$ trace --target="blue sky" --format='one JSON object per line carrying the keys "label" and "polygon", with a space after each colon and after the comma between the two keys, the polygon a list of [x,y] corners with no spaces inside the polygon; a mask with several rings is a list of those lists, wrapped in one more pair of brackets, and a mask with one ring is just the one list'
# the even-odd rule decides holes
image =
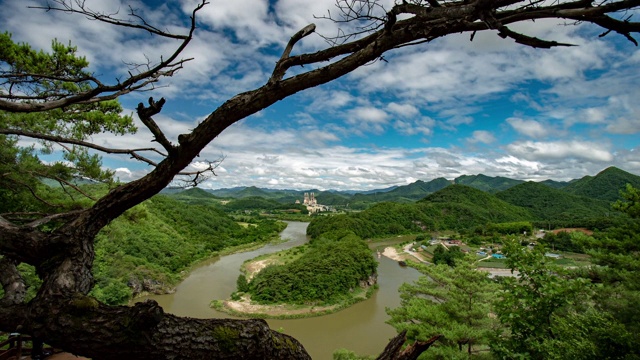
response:
{"label": "blue sky", "polygon": [[[639,80],[640,50],[624,38],[611,34],[599,39],[600,30],[592,26],[562,26],[558,20],[522,23],[512,27],[530,35],[580,46],[544,50],[527,48],[496,36],[495,32],[478,33],[471,43],[468,34],[454,35],[423,45],[399,49],[384,56],[386,60],[373,63],[331,83],[295,95],[232,126],[201,153],[201,158],[211,160],[224,157],[215,177],[200,185],[206,188],[254,186],[271,188],[369,190],[442,177],[451,179],[464,174],[482,174],[530,180],[567,180],[597,173],[610,165],[640,175],[640,100]],[[318,34],[334,35],[338,25],[312,16],[334,11],[334,0],[245,0],[223,1],[213,0],[199,14],[199,30],[183,57],[193,57],[177,75],[162,82],[163,86],[152,93],[131,94],[120,99],[128,114],[150,95],[167,98],[167,106],[155,119],[171,140],[188,131],[226,99],[264,84],[289,37],[310,22],[316,23]],[[106,82],[127,73],[123,62],[143,62],[146,56],[153,61],[172,52],[177,43],[59,13],[48,13],[26,7],[43,2],[28,0],[2,0],[1,30],[11,32],[15,40],[28,42],[37,48],[49,49],[52,38],[73,43],[90,60],[92,70]],[[184,21],[196,3],[192,0],[152,1],[86,1],[93,9],[124,14],[130,3],[151,22],[174,31],[184,31]],[[133,180],[147,173],[150,167],[127,158],[104,155],[104,165],[116,170],[121,180]],[[92,141],[107,146],[125,148],[152,146],[150,133],[140,125],[141,131],[133,137],[95,136]],[[329,46],[315,33],[298,44],[293,53],[314,51]],[[197,169],[203,165],[196,160],[189,168]],[[387,8],[394,2],[381,1]]]}

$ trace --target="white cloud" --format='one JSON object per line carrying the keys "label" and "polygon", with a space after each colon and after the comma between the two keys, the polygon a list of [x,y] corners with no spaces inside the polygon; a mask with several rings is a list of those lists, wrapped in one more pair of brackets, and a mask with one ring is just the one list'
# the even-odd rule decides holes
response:
{"label": "white cloud", "polygon": [[540,122],[533,120],[526,120],[518,118],[513,117],[507,119],[506,122],[515,130],[519,133],[527,136],[533,138],[542,138],[548,135],[549,131],[548,127],[543,126]]}
{"label": "white cloud", "polygon": [[640,133],[640,118],[629,119],[627,118],[620,118],[605,127],[607,131],[614,134],[635,134]]}
{"label": "white cloud", "polygon": [[496,141],[495,137],[491,132],[483,130],[477,130],[473,132],[472,137],[468,140],[472,143],[479,143],[490,144]]}
{"label": "white cloud", "polygon": [[[616,51],[609,38],[586,37],[580,27],[558,26],[556,20],[515,24],[511,28],[536,37],[579,44],[579,47],[535,51],[498,36],[495,31],[479,32],[471,43],[468,34],[456,34],[418,46],[398,49],[384,55],[387,62],[376,62],[330,84],[310,89],[226,130],[202,151],[190,168],[202,168],[204,159],[213,160],[226,157],[207,187],[254,186],[308,189],[312,188],[373,189],[402,184],[409,180],[482,173],[526,179],[570,179],[596,173],[608,164],[640,173],[634,134],[640,132],[639,50]],[[313,18],[335,10],[335,0],[246,0],[230,1],[214,0],[199,16],[203,21],[183,56],[195,58],[151,95],[168,97],[166,109],[154,118],[174,144],[178,135],[191,131],[202,117],[231,96],[264,84],[290,35],[313,21],[322,35],[336,35],[338,24]],[[71,40],[88,57],[96,74],[108,80],[127,73],[122,61],[145,61],[145,55],[154,61],[174,50],[178,42],[150,38],[145,34],[58,13],[49,13],[25,8],[34,1],[4,1],[0,22],[18,41],[26,41],[39,48],[49,48],[53,33],[62,43]],[[173,31],[185,31],[185,19],[197,1],[181,0],[184,13],[174,13],[163,3],[153,8],[137,3],[148,19]],[[140,124],[140,132],[133,136],[95,135],[92,140],[98,144],[118,148],[159,148],[148,131]],[[495,134],[479,127],[489,119],[508,118],[507,123],[517,132],[532,139],[501,146]],[[116,155],[105,155],[106,162],[113,165],[122,180],[132,180],[149,171],[150,167]],[[296,45],[294,53],[324,48],[328,45],[315,33]],[[106,9],[127,8],[122,2],[92,0],[91,5]],[[472,146],[456,147],[469,132],[471,143],[493,144],[480,152]],[[146,93],[123,98],[129,108],[150,94]],[[363,145],[354,135],[370,135],[378,143]],[[292,69],[288,75],[312,68]],[[392,138],[394,146],[386,144],[384,137]],[[606,135],[611,133],[618,134],[615,141]],[[394,1],[386,0],[382,2],[388,8]],[[552,135],[555,141],[540,141]],[[161,157],[144,152],[157,161]],[[438,145],[425,146],[425,140]]]}
{"label": "white cloud", "polygon": [[384,132],[385,126],[388,122],[389,115],[385,111],[375,107],[369,106],[360,106],[348,110],[345,115],[346,115],[346,123],[352,126],[354,131],[361,134],[367,132],[378,134]]}
{"label": "white cloud", "polygon": [[570,158],[595,162],[609,162],[614,159],[613,154],[609,151],[608,147],[601,143],[575,140],[571,141],[541,142],[526,141],[513,143],[507,146],[508,151],[514,156],[533,161],[540,161],[547,160],[562,161],[563,159]]}
{"label": "white cloud", "polygon": [[429,117],[422,117],[417,119],[407,120],[396,120],[393,125],[396,130],[400,133],[406,135],[411,135],[420,134],[426,136],[432,135],[433,131],[436,121]]}
{"label": "white cloud", "polygon": [[387,105],[387,110],[392,113],[398,115],[402,117],[413,117],[418,115],[419,111],[417,107],[411,104],[400,104],[392,102]]}

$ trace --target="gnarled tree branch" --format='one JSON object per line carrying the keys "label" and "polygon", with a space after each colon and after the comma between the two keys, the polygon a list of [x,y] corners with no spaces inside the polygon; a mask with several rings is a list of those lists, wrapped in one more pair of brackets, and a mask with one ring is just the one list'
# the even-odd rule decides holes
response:
{"label": "gnarled tree branch", "polygon": [[26,131],[15,129],[0,129],[0,134],[23,136],[35,139],[50,141],[63,144],[69,144],[81,146],[103,152],[109,154],[128,154],[133,158],[153,166],[157,166],[157,163],[149,159],[138,154],[138,152],[147,151],[155,152],[164,157],[167,155],[154,148],[121,149],[108,148],[86,141],[67,138],[59,136]]}
{"label": "gnarled tree branch", "polygon": [[[186,35],[177,35],[162,31],[145,23],[140,25],[116,19],[109,15],[97,13],[85,7],[83,1],[74,1],[79,9],[74,9],[69,0],[54,0],[59,6],[40,7],[49,11],[60,11],[81,14],[99,21],[111,24],[145,30],[153,34],[183,41],[169,57],[160,61],[157,65],[149,67],[148,70],[135,74],[130,74],[130,77],[123,81],[113,85],[104,85],[96,81],[91,89],[52,100],[45,99],[41,101],[19,102],[11,95],[0,93],[0,110],[15,112],[34,112],[52,110],[74,104],[85,104],[114,99],[125,94],[135,91],[144,90],[147,86],[156,82],[162,77],[169,77],[182,68],[183,64],[191,59],[176,60],[191,41],[196,27],[196,13],[209,3],[203,0],[195,7],[192,13],[189,31]],[[72,78],[68,80],[77,83],[78,79]]]}

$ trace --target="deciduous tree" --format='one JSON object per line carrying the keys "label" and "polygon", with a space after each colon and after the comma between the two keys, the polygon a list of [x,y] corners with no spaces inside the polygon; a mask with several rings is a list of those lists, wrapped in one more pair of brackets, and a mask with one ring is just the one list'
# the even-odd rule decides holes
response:
{"label": "deciduous tree", "polygon": [[492,351],[500,358],[551,359],[615,359],[624,358],[632,353],[632,337],[625,327],[608,312],[598,310],[594,297],[595,289],[590,280],[577,276],[574,270],[557,267],[546,256],[542,245],[530,250],[513,241],[505,246],[508,267],[519,272],[518,277],[505,278],[502,282],[501,299],[495,305],[496,314],[505,328],[497,330],[497,336],[491,343]]}

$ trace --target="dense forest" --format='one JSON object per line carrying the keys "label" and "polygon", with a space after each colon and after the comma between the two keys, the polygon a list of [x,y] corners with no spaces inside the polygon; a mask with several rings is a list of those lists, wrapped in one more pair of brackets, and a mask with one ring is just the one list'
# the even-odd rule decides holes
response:
{"label": "dense forest", "polygon": [[342,229],[350,229],[363,238],[369,238],[381,236],[456,229],[463,230],[492,223],[496,223],[531,220],[531,215],[527,210],[507,203],[485,192],[469,187],[461,185],[451,185],[415,203],[401,204],[388,202],[377,204],[362,212],[335,216],[314,218],[307,230],[309,235],[316,237],[325,232]]}
{"label": "dense forest", "polygon": [[[184,271],[198,261],[214,256],[222,250],[247,244],[264,243],[275,238],[286,225],[271,219],[257,219],[249,226],[241,226],[211,201],[206,199],[213,196],[198,189],[191,189],[181,196],[157,195],[130,210],[107,226],[97,235],[95,248],[96,254],[93,270],[96,284],[90,294],[108,304],[123,304],[141,292],[163,293],[172,289],[182,277]],[[108,191],[104,185],[94,184],[77,185],[87,194],[99,194]],[[52,199],[64,199],[64,189],[60,187],[50,187],[44,183],[37,186],[48,187],[47,196]],[[39,282],[32,268],[23,265],[22,270],[33,290]],[[24,206],[20,200],[5,202],[3,207]],[[37,209],[41,204],[30,200],[30,208]],[[65,206],[73,207],[79,204],[67,200]],[[4,199],[13,195],[3,192]],[[81,202],[89,201],[84,197]]]}
{"label": "dense forest", "polygon": [[159,195],[131,209],[100,232],[96,240],[96,259],[94,269],[94,275],[97,282],[92,294],[102,301],[113,304],[123,303],[129,300],[131,296],[144,291],[162,293],[175,286],[181,277],[181,272],[198,261],[212,256],[223,249],[245,244],[262,243],[274,238],[285,227],[284,223],[266,219],[259,220],[250,226],[241,226],[213,204],[192,204],[188,206],[167,196]]}
{"label": "dense forest", "polygon": [[251,294],[251,300],[264,304],[276,303],[328,305],[351,298],[350,293],[359,287],[371,285],[369,279],[376,274],[377,263],[368,247],[359,237],[348,231],[326,233],[321,237],[312,241],[306,246],[299,250],[303,252],[299,258],[285,265],[271,265],[261,271],[245,286],[239,289]]}

